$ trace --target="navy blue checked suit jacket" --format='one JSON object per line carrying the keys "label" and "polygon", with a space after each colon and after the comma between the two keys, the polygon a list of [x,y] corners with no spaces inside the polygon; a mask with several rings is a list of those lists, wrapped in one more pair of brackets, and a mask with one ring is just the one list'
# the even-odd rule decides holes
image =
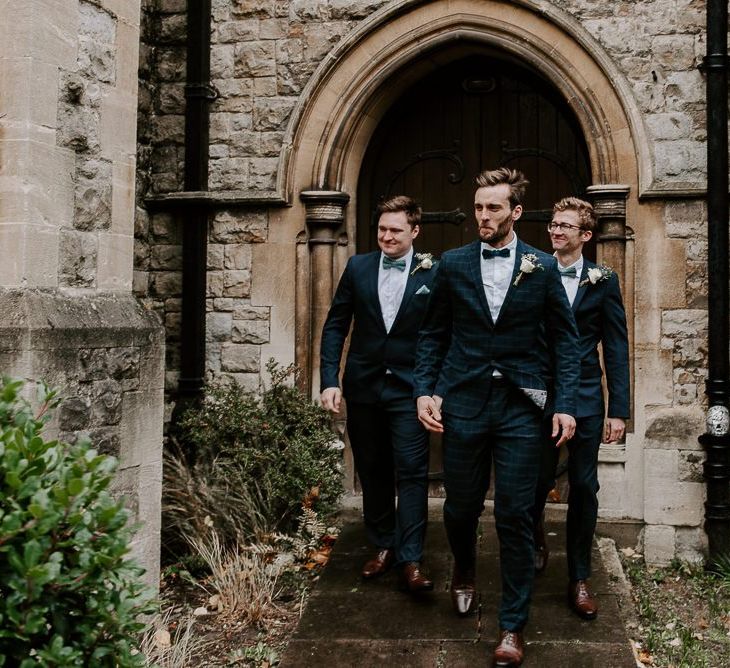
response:
{"label": "navy blue checked suit jacket", "polygon": [[348,400],[363,403],[375,403],[379,399],[388,369],[412,389],[417,334],[430,296],[430,287],[437,272],[437,262],[428,270],[422,268],[412,273],[418,264],[414,254],[402,300],[400,307],[390,331],[386,332],[378,295],[378,273],[381,251],[352,256],[349,260],[338,285],[323,330],[321,344],[321,389],[339,386],[340,360],[345,340],[352,324],[353,328],[343,378],[343,393]]}
{"label": "navy blue checked suit jacket", "polygon": [[[433,287],[431,297],[418,342],[414,375],[414,397],[437,394],[444,397],[442,411],[467,420],[482,412],[488,396],[494,369],[499,370],[505,378],[519,388],[541,392],[554,390],[554,412],[576,415],[576,390],[579,378],[578,334],[574,318],[553,257],[518,240],[512,280],[496,322],[492,320],[481,277],[481,245],[479,241],[443,254]],[[533,252],[544,269],[523,275],[518,285],[514,286],[522,256]],[[544,344],[543,327],[553,342],[552,356]]]}
{"label": "navy blue checked suit jacket", "polygon": [[[594,284],[587,283],[579,287],[572,306],[580,337],[579,342],[581,366],[581,377],[578,393],[577,418],[604,414],[604,400],[601,382],[602,374],[597,347],[601,341],[605,366],[608,394],[608,417],[626,418],[630,416],[630,391],[628,349],[626,318],[617,276],[613,273],[609,278]],[[587,281],[589,269],[597,266],[585,258],[580,283]]]}

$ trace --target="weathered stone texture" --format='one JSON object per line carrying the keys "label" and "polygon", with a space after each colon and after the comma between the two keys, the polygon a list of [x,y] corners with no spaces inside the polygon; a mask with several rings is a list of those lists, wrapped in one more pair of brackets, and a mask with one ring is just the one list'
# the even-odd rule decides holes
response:
{"label": "weathered stone texture", "polygon": [[704,117],[696,112],[704,108],[704,87],[698,67],[704,54],[705,2],[701,0],[679,0],[673,3],[662,0],[621,1],[607,4],[590,0],[554,0],[555,4],[576,17],[587,31],[603,46],[616,63],[632,87],[640,108],[644,114],[649,136],[655,143],[656,176],[658,184],[691,183],[701,187],[706,169],[706,158],[700,142],[704,139]]}
{"label": "weathered stone texture", "polygon": [[255,320],[250,321],[236,321],[232,322],[231,341],[238,343],[248,343],[261,344],[269,342],[269,321]]}
{"label": "weathered stone texture", "polygon": [[[140,397],[148,412],[161,412],[163,403],[163,358],[164,334],[158,319],[129,295],[80,297],[30,290],[0,290],[0,308],[4,315],[0,328],[0,348],[3,352],[3,373],[43,381],[60,388],[61,403],[48,427],[48,434],[73,443],[79,438],[88,438],[97,450],[120,458],[120,468],[114,484],[115,491],[127,495],[127,504],[136,514],[135,521],[155,526],[159,524],[160,480],[149,490],[143,515],[137,484],[139,467],[161,462],[162,420],[150,421],[139,410],[130,410],[126,403],[131,394]],[[159,537],[146,534],[143,540],[138,534],[137,552],[148,569],[150,582],[156,581],[159,561]],[[135,448],[140,453],[133,463],[124,455],[127,448]]]}
{"label": "weathered stone texture", "polygon": [[97,241],[95,236],[73,231],[63,230],[61,235],[59,255],[60,265],[60,284],[65,287],[91,287],[94,283],[96,274],[97,252]]}
{"label": "weathered stone texture", "polygon": [[647,419],[647,424],[644,435],[644,448],[678,449],[701,448],[696,437],[704,431],[704,414],[701,408],[697,406],[688,407],[670,407],[653,409],[648,412]]}
{"label": "weathered stone texture", "polygon": [[691,201],[668,202],[664,206],[664,220],[667,236],[695,240],[699,238],[706,238],[707,230],[707,220],[706,207],[703,201],[695,200]]}
{"label": "weathered stone texture", "polygon": [[215,216],[211,224],[210,236],[211,240],[221,243],[258,243],[266,241],[268,224],[265,213],[243,211],[234,215],[227,212],[222,212]]}
{"label": "weathered stone texture", "polygon": [[222,344],[221,354],[222,370],[230,372],[260,372],[260,347],[255,345],[232,343]]}
{"label": "weathered stone texture", "polygon": [[254,77],[269,76],[275,74],[275,44],[271,40],[237,44],[233,50],[233,70],[236,77],[243,77],[250,76]]}
{"label": "weathered stone texture", "polygon": [[675,556],[675,540],[676,532],[675,527],[663,525],[654,525],[645,527],[643,536],[644,548],[644,555],[647,562],[659,566],[665,566],[669,564]]}
{"label": "weathered stone texture", "polygon": [[81,230],[93,230],[108,229],[111,224],[112,200],[112,163],[102,159],[84,159],[80,157],[77,160],[77,177],[75,193],[75,207],[74,226]]}
{"label": "weathered stone texture", "polygon": [[116,17],[104,9],[90,2],[81,1],[79,5],[79,44],[78,59],[79,71],[84,73],[90,79],[111,84],[115,83],[116,67],[115,56],[116,28]]}

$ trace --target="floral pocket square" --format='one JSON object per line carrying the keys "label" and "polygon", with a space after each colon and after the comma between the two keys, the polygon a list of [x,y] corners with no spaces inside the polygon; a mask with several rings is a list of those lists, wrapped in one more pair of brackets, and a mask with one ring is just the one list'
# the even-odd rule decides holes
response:
{"label": "floral pocket square", "polygon": [[415,294],[418,295],[425,295],[430,294],[430,291],[426,285],[422,285],[416,292]]}

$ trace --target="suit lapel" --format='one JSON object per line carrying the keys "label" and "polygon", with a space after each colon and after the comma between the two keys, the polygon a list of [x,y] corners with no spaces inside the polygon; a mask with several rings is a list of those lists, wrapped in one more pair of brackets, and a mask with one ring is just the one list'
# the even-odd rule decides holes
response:
{"label": "suit lapel", "polygon": [[490,325],[494,325],[485,292],[481,272],[481,241],[475,241],[469,254],[468,264],[470,273],[477,292],[478,298],[487,319]]}
{"label": "suit lapel", "polygon": [[365,283],[367,287],[367,302],[373,310],[376,319],[385,334],[386,330],[383,318],[381,305],[379,299],[378,285],[379,269],[381,258],[381,251],[373,253],[373,257],[368,263],[366,268],[367,272]]}
{"label": "suit lapel", "polygon": [[588,274],[588,270],[595,265],[584,258],[583,266],[580,278],[579,285],[575,298],[571,307],[574,314],[577,312],[577,309],[585,294],[589,285],[590,284],[586,282]]}
{"label": "suit lapel", "polygon": [[421,277],[418,276],[419,272],[412,273],[419,262],[415,256],[415,251],[414,251],[410,267],[406,269],[409,273],[401,302],[391,329],[391,333],[396,328],[403,314],[406,310],[408,304],[417,289],[422,283]]}
{"label": "suit lapel", "polygon": [[504,314],[516,290],[515,281],[518,274],[522,255],[524,251],[524,246],[518,237],[515,253],[514,264],[507,292],[499,312],[498,319]]}

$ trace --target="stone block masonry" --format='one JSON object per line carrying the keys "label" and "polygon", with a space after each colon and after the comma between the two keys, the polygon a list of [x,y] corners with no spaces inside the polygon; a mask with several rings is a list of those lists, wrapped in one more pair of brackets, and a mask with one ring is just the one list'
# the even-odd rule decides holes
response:
{"label": "stone block masonry", "polygon": [[[276,172],[283,133],[293,108],[317,66],[347,34],[384,5],[387,0],[293,0],[289,3],[272,0],[214,1],[210,77],[220,96],[212,106],[210,189],[271,192],[276,180]],[[703,54],[704,4],[701,0],[625,0],[609,5],[591,0],[555,0],[554,5],[570,14],[604,48],[626,78],[645,117],[645,124],[656,160],[656,187],[701,186],[705,175],[703,78],[697,68]],[[147,140],[168,157],[155,161],[150,173],[150,193],[181,190],[183,178],[179,149],[182,145],[183,88],[185,72],[185,14],[179,3],[148,4],[149,45],[143,78],[150,83],[151,98],[149,104],[154,132]]]}
{"label": "stone block masonry", "polygon": [[49,429],[66,441],[88,436],[94,447],[121,459],[114,487],[133,511],[138,526],[132,551],[146,569],[150,585],[158,583],[164,359],[164,330],[155,314],[143,308],[132,294],[138,84],[140,0],[82,0],[64,3],[4,2],[0,13],[0,311],[0,367],[2,373],[58,387],[63,400]]}
{"label": "stone block masonry", "polygon": [[135,553],[146,568],[149,582],[156,586],[159,567],[159,501],[161,489],[164,364],[164,333],[155,314],[145,309],[130,295],[89,295],[79,298],[44,291],[0,289],[0,311],[4,314],[0,326],[0,368],[10,376],[43,381],[59,389],[62,400],[47,433],[68,442],[87,437],[96,449],[119,458],[120,465],[114,488],[125,500],[140,528],[135,537]]}
{"label": "stone block masonry", "polygon": [[[208,381],[225,378],[235,380],[248,389],[259,389],[262,364],[260,347],[270,342],[270,305],[253,304],[251,294],[252,268],[252,247],[267,242],[269,225],[266,211],[231,212],[223,210],[212,216],[209,223],[206,301],[206,372]],[[136,293],[165,321],[167,336],[167,360],[166,391],[176,392],[179,375],[180,316],[182,291],[180,221],[174,214],[161,213],[150,216],[144,213],[137,218],[145,224],[139,224],[136,241]]]}

